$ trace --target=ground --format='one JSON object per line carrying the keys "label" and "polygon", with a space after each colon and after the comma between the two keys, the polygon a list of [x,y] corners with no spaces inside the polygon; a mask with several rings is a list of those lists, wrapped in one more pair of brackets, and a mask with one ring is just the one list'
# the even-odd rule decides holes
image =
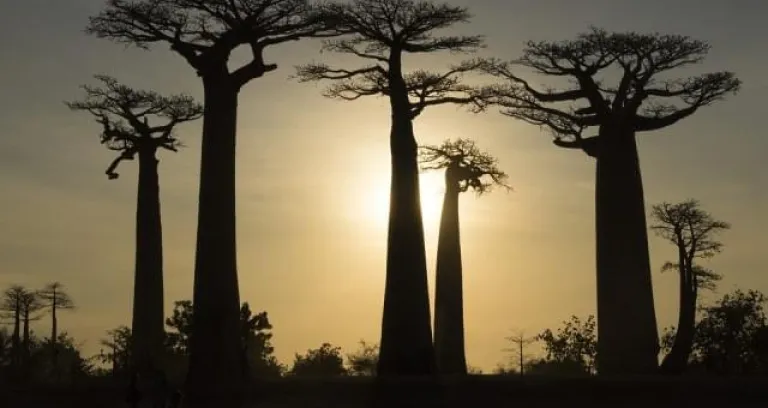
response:
{"label": "ground", "polygon": [[[715,378],[703,379],[638,378],[630,379],[584,379],[520,378],[495,376],[470,376],[465,378],[421,379],[406,379],[387,381],[364,378],[329,379],[284,379],[254,384],[250,391],[249,401],[243,408],[387,408],[520,407],[624,407],[628,408],[675,407],[762,408],[768,406],[768,378],[734,379]],[[11,408],[117,408],[130,407],[124,401],[125,385],[105,384],[55,389],[19,389],[0,391],[0,406]]]}

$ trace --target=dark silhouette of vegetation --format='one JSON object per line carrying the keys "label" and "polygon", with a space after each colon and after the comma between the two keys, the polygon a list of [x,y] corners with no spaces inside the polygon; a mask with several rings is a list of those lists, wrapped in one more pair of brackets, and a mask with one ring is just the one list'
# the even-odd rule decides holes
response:
{"label": "dark silhouette of vegetation", "polygon": [[[277,69],[277,64],[265,62],[264,52],[268,47],[308,37],[331,35],[327,23],[306,0],[247,0],[225,1],[158,0],[109,0],[104,10],[90,19],[87,32],[100,37],[145,48],[163,43],[168,45],[188,63],[202,80],[205,110],[203,125],[197,243],[194,277],[194,302],[197,325],[191,340],[191,356],[186,396],[188,403],[194,406],[227,405],[220,399],[225,397],[237,406],[244,378],[240,369],[242,348],[238,315],[240,305],[236,261],[235,194],[235,150],[238,94],[247,83]],[[242,46],[250,48],[252,59],[238,69],[230,70],[228,64],[233,51]]]}
{"label": "dark silhouette of vegetation", "polygon": [[325,97],[352,100],[367,96],[387,96],[391,109],[390,149],[392,166],[385,293],[378,371],[379,376],[431,374],[435,368],[427,284],[424,236],[419,195],[418,151],[412,123],[427,107],[448,104],[480,106],[478,90],[462,82],[461,76],[478,68],[478,61],[463,62],[440,74],[421,70],[406,73],[403,64],[403,55],[431,53],[442,51],[469,52],[482,47],[482,38],[478,36],[434,36],[434,32],[469,20],[470,15],[465,8],[423,1],[395,0],[355,0],[348,3],[330,4],[323,8],[339,30],[352,35],[345,38],[325,41],[323,50],[356,56],[370,63],[358,69],[334,68],[320,62],[298,67],[297,76],[301,82],[326,80],[335,81],[325,92]]}
{"label": "dark silhouette of vegetation", "polygon": [[434,319],[434,344],[438,371],[442,374],[467,374],[464,337],[462,265],[459,218],[459,194],[471,190],[479,194],[488,193],[495,185],[510,189],[506,183],[507,175],[497,167],[496,159],[487,153],[477,148],[474,141],[466,139],[459,139],[455,141],[445,141],[441,146],[420,146],[420,157],[421,169],[430,170],[445,169],[445,190],[438,239]]}
{"label": "dark silhouette of vegetation", "polygon": [[339,347],[335,347],[328,343],[323,343],[318,349],[309,349],[305,355],[301,355],[296,353],[292,368],[287,374],[299,377],[327,377],[342,376],[347,374],[347,370],[344,366],[344,360]]}
{"label": "dark silhouette of vegetation", "polygon": [[[652,373],[657,370],[658,341],[648,249],[643,190],[635,139],[637,133],[658,130],[672,125],[739,89],[740,81],[730,72],[717,72],[681,79],[669,79],[670,71],[702,62],[711,47],[707,43],[678,35],[642,34],[632,32],[612,33],[595,28],[571,41],[529,41],[522,56],[513,62],[487,61],[485,72],[504,79],[507,83],[489,88],[488,101],[500,105],[505,115],[549,129],[555,135],[554,144],[564,148],[579,149],[596,159],[597,290],[599,327],[598,344],[600,351],[599,372],[606,375]],[[541,75],[569,79],[575,86],[564,89],[537,90],[532,83],[513,71],[514,67],[526,67]],[[618,68],[618,83],[612,86],[606,73],[613,67]],[[584,135],[588,129],[596,129],[596,135]]]}
{"label": "dark silhouette of vegetation", "polygon": [[[521,377],[525,375],[526,360],[527,356],[525,352],[525,347],[530,344],[539,340],[538,337],[526,337],[522,331],[518,333],[507,337],[505,339],[514,345],[514,347],[510,349],[505,349],[505,351],[512,351],[517,357],[513,360],[517,360],[518,370]],[[505,374],[507,373],[503,365],[497,368],[497,372],[500,374]]]}
{"label": "dark silhouette of vegetation", "polygon": [[[707,373],[720,376],[768,375],[768,322],[764,310],[766,299],[763,293],[753,290],[743,291],[738,289],[730,293],[726,294],[712,304],[701,308],[701,316],[695,327],[692,351],[687,362],[689,366],[688,373],[703,374]],[[673,327],[666,330],[663,337],[664,352],[670,353],[673,348],[677,330]]]}
{"label": "dark silhouette of vegetation", "polygon": [[134,371],[131,366],[131,360],[130,356],[133,346],[134,337],[130,328],[126,326],[122,325],[107,331],[107,338],[101,339],[100,344],[107,349],[105,353],[103,348],[97,358],[99,361],[110,366],[112,376],[117,377],[132,377]]}
{"label": "dark silhouette of vegetation", "polygon": [[347,373],[354,376],[375,376],[379,357],[379,348],[378,344],[370,344],[361,339],[359,349],[354,352],[347,355]]}
{"label": "dark silhouette of vegetation", "polygon": [[593,374],[595,370],[595,363],[598,355],[595,317],[590,314],[585,321],[576,316],[572,316],[570,320],[562,322],[564,326],[553,332],[548,328],[537,336],[537,340],[544,342],[546,357],[538,369],[542,371],[546,369],[571,374]]}
{"label": "dark silhouette of vegetation", "polygon": [[[59,337],[57,313],[61,310],[72,310],[75,306],[71,297],[64,289],[62,284],[58,282],[54,282],[47,285],[42,289],[37,292],[42,308],[46,309],[50,312],[51,318],[51,334],[50,338],[51,358],[51,364],[54,370],[56,370],[59,368],[57,360],[60,352],[57,342]],[[58,377],[60,375],[57,370],[53,372],[54,375]]]}
{"label": "dark silhouette of vegetation", "polygon": [[[101,87],[83,86],[86,96],[83,100],[66,103],[72,110],[90,112],[102,126],[101,141],[107,148],[120,153],[105,172],[111,180],[119,177],[115,170],[122,160],[132,160],[138,155],[139,169],[136,214],[136,237],[132,332],[134,349],[131,353],[134,369],[144,376],[149,376],[164,368],[163,332],[164,314],[162,228],[160,202],[157,151],[163,149],[176,152],[180,143],[174,132],[179,124],[200,119],[204,109],[190,97],[185,95],[163,96],[155,92],[134,90],[109,76],[99,75],[95,78],[101,82]],[[159,125],[150,124],[150,120],[163,122]]]}
{"label": "dark silhouette of vegetation", "polygon": [[678,204],[662,203],[653,206],[651,213],[654,223],[651,228],[656,234],[677,246],[678,254],[677,262],[665,262],[662,271],[675,270],[679,274],[679,309],[677,329],[671,350],[665,356],[661,365],[662,372],[680,374],[685,370],[693,347],[695,331],[698,294],[700,289],[714,290],[716,282],[722,279],[720,275],[696,263],[696,259],[708,259],[721,251],[723,244],[715,239],[716,234],[731,227],[728,223],[714,219],[710,214],[700,208],[699,202],[695,200],[687,200]]}
{"label": "dark silhouette of vegetation", "polygon": [[2,299],[0,301],[0,310],[11,316],[13,326],[11,338],[10,357],[10,364],[15,374],[17,374],[23,363],[23,346],[21,334],[22,323],[24,316],[24,307],[25,299],[32,293],[24,287],[19,285],[12,285],[4,291]]}

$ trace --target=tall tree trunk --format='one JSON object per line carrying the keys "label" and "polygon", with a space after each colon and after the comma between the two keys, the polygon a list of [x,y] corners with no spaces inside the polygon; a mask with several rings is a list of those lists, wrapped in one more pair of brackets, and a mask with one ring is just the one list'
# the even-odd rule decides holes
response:
{"label": "tall tree trunk", "polygon": [[243,383],[241,365],[242,353],[239,322],[239,296],[236,260],[235,185],[235,152],[238,90],[230,81],[224,64],[221,74],[204,76],[204,112],[201,159],[198,224],[194,279],[193,311],[194,323],[190,343],[190,362],[186,383],[187,405],[198,407],[236,406],[239,402]]}
{"label": "tall tree trunk", "polygon": [[695,332],[695,312],[697,300],[697,293],[695,289],[695,282],[692,269],[685,263],[681,263],[680,270],[679,310],[677,330],[671,350],[664,358],[661,365],[661,371],[668,374],[680,374],[684,372],[687,366],[690,355],[692,351]]}
{"label": "tall tree trunk", "polygon": [[131,365],[143,376],[151,376],[155,371],[164,369],[163,360],[164,318],[162,233],[160,207],[158,167],[158,161],[155,156],[156,148],[151,141],[146,141],[148,145],[139,149],[139,174],[136,216],[136,245],[131,349],[130,356],[132,360]]}
{"label": "tall tree trunk", "polygon": [[623,375],[648,374],[657,371],[658,339],[652,288],[643,189],[634,132],[604,132],[602,128],[597,158],[596,203],[597,266],[598,364],[598,372],[602,375]]}
{"label": "tall tree trunk", "polygon": [[53,373],[56,379],[60,379],[60,371],[58,365],[58,357],[59,351],[57,341],[58,341],[57,320],[57,310],[58,306],[57,301],[57,294],[54,287],[51,305],[52,326],[51,335],[51,360]]}
{"label": "tall tree trunk", "polygon": [[446,190],[442,210],[438,241],[436,274],[434,336],[435,353],[438,372],[442,374],[467,374],[464,337],[462,271],[459,219],[459,203],[460,187],[453,168],[449,167],[445,173]]}
{"label": "tall tree trunk", "polygon": [[30,347],[30,312],[28,307],[26,307],[23,313],[23,329],[22,352],[22,361],[26,369],[29,365]]}
{"label": "tall tree trunk", "polygon": [[405,85],[401,74],[399,52],[393,51],[390,60],[390,78],[392,117],[390,140],[392,176],[391,182],[386,275],[379,362],[376,370],[379,376],[427,375],[435,372],[435,359],[432,339],[424,235],[419,192],[419,172],[417,158],[417,146],[414,135]]}
{"label": "tall tree trunk", "polygon": [[21,343],[21,304],[19,299],[16,302],[14,313],[14,326],[12,336],[12,364],[16,369],[20,366],[22,350]]}

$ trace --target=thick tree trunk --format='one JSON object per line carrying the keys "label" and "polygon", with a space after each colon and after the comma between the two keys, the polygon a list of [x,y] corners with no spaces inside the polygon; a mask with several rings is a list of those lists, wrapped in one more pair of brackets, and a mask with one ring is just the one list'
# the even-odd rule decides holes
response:
{"label": "thick tree trunk", "polygon": [[136,243],[131,352],[132,366],[145,378],[153,375],[156,370],[163,370],[164,314],[162,235],[159,189],[158,162],[155,156],[156,146],[148,145],[139,149],[139,174],[136,215]]}
{"label": "thick tree trunk", "polygon": [[22,359],[24,366],[28,368],[30,352],[30,313],[27,307],[23,314],[23,329],[22,352]]}
{"label": "thick tree trunk", "polygon": [[434,343],[437,367],[440,374],[467,374],[464,337],[462,271],[459,219],[459,198],[460,192],[459,183],[450,166],[445,173],[446,190],[442,210],[438,241],[436,275],[434,335]]}
{"label": "thick tree trunk", "polygon": [[630,132],[605,133],[601,132],[597,162],[596,199],[597,265],[598,365],[598,372],[602,375],[626,375],[647,374],[657,372],[658,339],[652,288],[642,181],[634,133]]}
{"label": "thick tree trunk", "polygon": [[378,376],[407,376],[432,374],[435,370],[435,360],[432,339],[424,235],[419,192],[419,172],[417,158],[417,146],[414,135],[405,85],[401,75],[399,56],[394,50],[390,63],[390,77],[392,116],[392,125],[390,137],[392,175],[391,183],[386,276],[379,360],[377,370]]}
{"label": "thick tree trunk", "polygon": [[239,322],[239,295],[236,259],[235,198],[235,152],[238,90],[229,80],[225,65],[221,74],[204,76],[204,112],[201,159],[198,224],[194,279],[193,311],[194,323],[190,341],[190,362],[186,385],[185,406],[204,407],[235,407],[239,403],[243,384],[241,365],[242,353]]}

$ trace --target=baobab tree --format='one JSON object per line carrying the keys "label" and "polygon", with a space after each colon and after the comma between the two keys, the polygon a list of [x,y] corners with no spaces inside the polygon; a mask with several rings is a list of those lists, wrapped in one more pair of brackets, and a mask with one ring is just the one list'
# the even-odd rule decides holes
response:
{"label": "baobab tree", "polygon": [[[102,127],[101,142],[109,149],[119,153],[106,170],[109,179],[118,179],[117,167],[123,160],[132,160],[137,156],[139,167],[136,218],[134,292],[132,330],[135,339],[131,353],[133,368],[146,375],[162,369],[164,334],[164,314],[162,232],[157,151],[162,150],[177,151],[180,142],[175,134],[176,127],[180,124],[198,119],[202,116],[203,108],[187,95],[163,96],[155,92],[135,90],[108,76],[96,75],[102,86],[97,87],[86,85],[82,87],[86,95],[83,100],[66,103],[72,110],[89,112]],[[150,120],[163,123],[150,124]]]}
{"label": "baobab tree", "polygon": [[[504,84],[493,87],[491,101],[501,106],[503,114],[549,129],[554,135],[554,144],[559,147],[582,150],[596,161],[597,302],[598,314],[599,372],[606,375],[651,373],[657,370],[658,340],[652,290],[643,189],[635,138],[637,134],[666,128],[692,115],[701,108],[718,101],[740,89],[740,82],[733,73],[724,71],[679,79],[670,79],[670,71],[700,63],[711,49],[707,43],[679,35],[612,33],[594,28],[570,41],[548,42],[528,42],[521,57],[513,62],[489,60],[484,70],[504,80]],[[537,89],[533,83],[512,70],[517,67],[528,68],[541,75],[571,80],[561,88]],[[617,83],[611,84],[611,74],[618,74]],[[594,135],[584,135],[590,129],[596,130]]]}
{"label": "baobab tree", "polygon": [[467,374],[464,340],[462,264],[459,219],[459,197],[461,193],[471,190],[479,194],[487,193],[495,186],[510,189],[506,183],[507,175],[498,168],[496,159],[489,154],[480,150],[472,140],[460,139],[454,141],[445,141],[441,146],[420,146],[420,157],[421,169],[430,170],[445,169],[445,189],[438,240],[434,315],[434,344],[438,371],[442,374]]}
{"label": "baobab tree", "polygon": [[650,227],[657,235],[674,244],[678,253],[677,262],[667,262],[662,266],[662,271],[677,270],[679,277],[679,308],[677,329],[670,351],[662,361],[661,368],[663,372],[674,374],[682,373],[685,369],[692,351],[695,333],[698,294],[700,289],[713,290],[716,282],[721,279],[721,275],[696,263],[700,259],[709,259],[722,250],[723,244],[714,237],[719,233],[731,227],[728,223],[714,219],[710,214],[701,209],[698,200],[691,199],[675,204],[663,202],[652,207],[651,215],[654,222]]}
{"label": "baobab tree", "polygon": [[40,320],[40,316],[35,314],[43,308],[35,291],[25,290],[20,299],[22,313],[21,313],[23,330],[22,345],[22,353],[21,357],[25,370],[29,369],[29,363],[31,348],[31,329],[30,325],[32,321]]}
{"label": "baobab tree", "polygon": [[4,291],[2,299],[0,299],[0,310],[9,314],[13,322],[13,326],[11,338],[11,364],[14,368],[18,369],[21,364],[22,352],[21,327],[24,314],[24,300],[31,292],[24,287],[19,285],[12,285]]}
{"label": "baobab tree", "polygon": [[327,80],[334,81],[323,94],[331,99],[354,100],[367,96],[387,96],[391,110],[390,150],[391,156],[391,180],[386,277],[378,375],[421,375],[435,372],[427,283],[424,236],[419,194],[418,150],[412,123],[427,107],[446,104],[480,106],[477,89],[462,83],[462,75],[477,68],[478,61],[463,62],[441,73],[418,70],[406,74],[402,58],[407,53],[420,54],[442,51],[469,52],[482,46],[482,38],[478,36],[434,36],[433,32],[468,20],[471,16],[465,8],[423,1],[395,0],[355,0],[348,3],[332,4],[325,7],[328,18],[336,22],[340,30],[351,33],[349,37],[324,41],[323,50],[355,56],[370,63],[357,69],[335,68],[323,63],[314,63],[298,67],[297,76],[301,82]]}
{"label": "baobab tree", "polygon": [[49,310],[51,315],[51,334],[50,341],[52,365],[55,375],[59,376],[58,363],[58,356],[59,352],[57,343],[58,335],[58,324],[57,313],[61,310],[69,310],[74,309],[75,305],[70,295],[64,289],[63,285],[58,282],[54,282],[47,285],[42,289],[37,292],[42,308]]}
{"label": "baobab tree", "polygon": [[[194,303],[196,320],[187,385],[188,401],[203,407],[215,400],[218,407],[222,402],[218,397],[202,398],[203,394],[235,395],[228,391],[242,386],[239,327],[239,296],[236,260],[235,183],[235,152],[238,94],[247,83],[277,69],[277,64],[266,62],[263,51],[272,46],[308,37],[337,34],[327,30],[328,25],[306,0],[108,0],[105,10],[91,18],[86,31],[99,37],[144,48],[161,44],[168,45],[188,63],[202,80],[205,111],[203,123],[197,240],[194,279]],[[229,70],[228,63],[233,51],[242,46],[249,48],[253,57],[239,68]]]}

